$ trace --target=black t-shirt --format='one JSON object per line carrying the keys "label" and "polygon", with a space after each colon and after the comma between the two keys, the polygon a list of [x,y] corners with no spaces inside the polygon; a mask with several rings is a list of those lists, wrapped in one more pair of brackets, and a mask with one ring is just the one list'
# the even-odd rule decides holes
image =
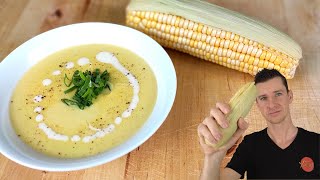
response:
{"label": "black t-shirt", "polygon": [[298,132],[296,137],[292,143],[286,148],[282,149],[275,144],[267,134],[267,129],[247,135],[240,144],[227,166],[242,175],[242,178],[246,170],[247,172],[247,178],[250,179],[320,179],[320,135],[316,133],[307,131],[301,128],[298,128]]}

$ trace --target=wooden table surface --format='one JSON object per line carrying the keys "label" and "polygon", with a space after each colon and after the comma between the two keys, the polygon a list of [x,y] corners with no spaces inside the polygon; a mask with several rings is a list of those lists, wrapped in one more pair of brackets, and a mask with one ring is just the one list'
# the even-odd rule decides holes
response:
{"label": "wooden table surface", "polygon": [[[50,179],[54,180],[71,179],[109,179],[113,180],[118,179],[198,179],[202,168],[203,155],[199,146],[196,130],[197,126],[208,113],[210,107],[215,105],[216,101],[227,101],[238,88],[245,83],[253,80],[252,76],[211,63],[170,49],[166,49],[174,64],[176,71],[178,84],[176,98],[172,110],[164,123],[156,133],[142,145],[125,156],[103,165],[83,170],[68,172],[50,172],[35,170],[19,165],[0,154],[0,179]],[[211,0],[211,2],[259,19],[268,23],[287,33],[300,44],[303,50],[303,57],[297,70],[295,78],[289,81],[289,86],[294,92],[294,101],[291,106],[291,111],[294,123],[299,126],[311,131],[320,132],[320,77],[319,73],[320,69],[320,0],[314,0],[302,1],[298,0]],[[72,23],[98,21],[125,24],[125,8],[129,0],[79,0],[75,1],[67,0],[21,0],[17,1],[7,0],[0,0],[0,62],[4,59],[7,55],[25,41],[47,30]],[[262,129],[267,125],[255,106],[246,118],[251,125],[245,134]]]}

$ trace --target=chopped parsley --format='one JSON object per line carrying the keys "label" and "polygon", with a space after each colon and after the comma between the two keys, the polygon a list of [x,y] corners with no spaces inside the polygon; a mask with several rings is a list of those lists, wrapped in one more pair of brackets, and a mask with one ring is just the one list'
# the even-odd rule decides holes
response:
{"label": "chopped parsley", "polygon": [[92,72],[87,70],[84,72],[77,70],[74,73],[71,79],[65,74],[64,80],[64,84],[69,88],[63,92],[66,94],[69,93],[75,90],[76,91],[74,95],[71,99],[67,99],[65,98],[61,99],[62,102],[69,106],[74,105],[78,106],[81,110],[92,105],[93,104],[93,100],[97,98],[98,95],[102,93],[104,89],[108,88],[111,92],[111,84],[109,81],[109,74],[107,70],[106,70],[101,73],[100,74],[100,69],[94,69],[96,70]]}

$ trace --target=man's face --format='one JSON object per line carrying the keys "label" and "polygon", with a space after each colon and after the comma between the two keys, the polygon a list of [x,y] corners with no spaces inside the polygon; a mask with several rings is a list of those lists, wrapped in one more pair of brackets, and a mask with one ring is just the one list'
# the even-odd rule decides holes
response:
{"label": "man's face", "polygon": [[256,99],[256,102],[259,109],[264,117],[269,123],[276,124],[283,122],[286,118],[290,117],[289,114],[290,114],[289,109],[289,104],[292,102],[293,96],[291,91],[287,92],[286,88],[284,86],[280,77],[275,77],[275,78],[268,80],[268,81],[256,84],[257,89],[258,91],[258,95]]}

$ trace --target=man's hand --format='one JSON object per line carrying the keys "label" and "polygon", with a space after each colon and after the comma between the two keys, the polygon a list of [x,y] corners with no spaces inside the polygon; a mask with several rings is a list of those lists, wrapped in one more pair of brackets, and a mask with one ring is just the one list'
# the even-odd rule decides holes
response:
{"label": "man's hand", "polygon": [[222,137],[223,136],[219,129],[219,127],[224,128],[228,128],[229,124],[227,119],[226,116],[230,111],[231,110],[229,105],[225,103],[219,102],[217,104],[216,102],[216,107],[211,109],[210,112],[209,116],[205,118],[203,122],[199,124],[198,128],[198,132],[200,144],[205,155],[206,156],[210,156],[214,155],[217,159],[218,160],[222,160],[228,150],[229,149],[233,146],[242,135],[248,127],[248,123],[243,120],[245,119],[241,118],[238,121],[238,128],[232,137],[226,144],[219,148],[213,148],[212,146],[205,144],[205,140],[209,141],[212,144],[216,144]]}

